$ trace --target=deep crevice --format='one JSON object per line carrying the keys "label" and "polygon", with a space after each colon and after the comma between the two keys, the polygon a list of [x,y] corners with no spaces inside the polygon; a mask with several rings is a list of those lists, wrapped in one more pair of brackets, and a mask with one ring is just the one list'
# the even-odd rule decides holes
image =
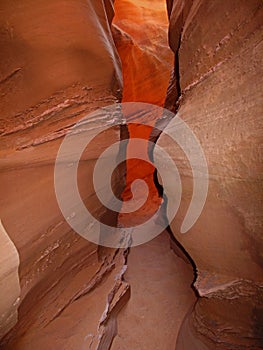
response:
{"label": "deep crevice", "polygon": [[[160,199],[162,217],[159,217],[158,220],[162,221],[162,226],[166,226],[166,230],[171,244],[167,248],[172,250],[174,254],[184,262],[191,266],[193,271],[193,284],[196,277],[196,267],[191,257],[179,242],[175,238],[169,225],[166,213],[167,199],[162,185],[159,183],[157,170],[156,167],[150,175],[154,190],[157,192],[157,195]],[[145,256],[140,255],[140,248],[134,247],[130,248],[129,252],[130,254],[127,260],[127,262],[131,276],[129,275],[132,279],[137,277],[133,277],[132,272],[136,267],[133,266],[134,262],[133,256],[137,254],[139,259],[144,260],[147,255],[147,244],[145,247],[141,247],[142,251]],[[177,50],[175,57],[176,64],[174,70],[176,82],[177,98],[173,100],[174,106],[171,111],[175,112],[175,105],[178,109],[178,101],[181,95],[179,69],[179,54]],[[127,102],[127,89],[129,88],[127,78],[126,70],[128,65],[134,64],[134,61],[127,62],[127,60],[122,60],[123,73],[126,78],[124,81],[125,98],[122,102]],[[148,139],[154,143],[156,143],[161,133],[158,128],[153,126],[150,135]],[[170,119],[161,117],[161,118],[155,121],[155,125],[161,122],[162,126],[161,130],[169,123]],[[122,29],[118,31],[115,41],[116,46],[118,47],[118,41],[121,37],[121,33],[125,34],[125,31]],[[150,160],[153,160],[153,147],[148,148],[147,152]],[[130,130],[130,137],[140,137],[136,135],[136,130]],[[136,301],[130,300],[127,306],[128,310],[129,310]],[[143,176],[142,174],[143,170],[141,168],[138,174],[138,178],[143,178],[148,175]],[[123,46],[119,46],[119,51],[121,57],[122,55]],[[126,312],[120,319],[123,317],[129,317],[129,313]],[[133,283],[128,280],[131,285],[133,291]],[[144,101],[144,96],[141,96],[141,101]],[[189,290],[191,290],[190,286],[191,282],[189,280]],[[195,294],[196,294],[196,290],[191,286]],[[149,274],[152,274],[151,269],[149,269]],[[125,44],[129,46],[129,41]],[[133,56],[133,61],[137,57]],[[135,102],[132,98],[130,102]],[[143,66],[141,69],[143,75]],[[131,169],[128,168],[128,174]],[[167,291],[168,295],[171,291]],[[130,83],[133,84],[134,80]],[[133,45],[132,50],[134,47],[134,42]],[[125,49],[129,49],[126,46]],[[130,65],[128,68],[131,69]]]}

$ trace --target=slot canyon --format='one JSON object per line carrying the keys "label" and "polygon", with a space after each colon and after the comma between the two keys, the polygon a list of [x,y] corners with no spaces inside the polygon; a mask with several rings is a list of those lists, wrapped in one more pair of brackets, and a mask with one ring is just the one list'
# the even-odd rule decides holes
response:
{"label": "slot canyon", "polygon": [[[0,5],[0,127],[1,137],[0,294],[0,349],[7,350],[110,350],[263,350],[263,225],[262,106],[263,2],[257,0],[1,0]],[[191,210],[199,213],[189,226]],[[68,179],[72,174],[75,182],[71,187]],[[109,169],[115,161],[117,165],[112,174]],[[80,199],[82,206],[76,206],[75,198]],[[107,201],[102,202],[103,192]]]}

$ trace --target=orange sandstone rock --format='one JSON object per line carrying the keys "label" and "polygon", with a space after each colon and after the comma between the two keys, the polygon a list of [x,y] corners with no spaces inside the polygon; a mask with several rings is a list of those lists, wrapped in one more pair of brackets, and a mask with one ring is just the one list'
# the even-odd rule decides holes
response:
{"label": "orange sandstone rock", "polygon": [[[262,112],[261,93],[262,71],[261,59],[263,50],[262,45],[262,5],[260,1],[194,1],[189,9],[189,3],[174,0],[170,18],[170,40],[179,64],[178,76],[180,85],[180,101],[174,100],[174,106],[177,102],[178,114],[191,128],[199,139],[208,162],[209,180],[209,192],[203,212],[194,226],[185,234],[180,234],[180,225],[191,200],[192,188],[192,172],[181,151],[162,135],[157,143],[166,149],[172,156],[181,173],[184,191],[180,209],[172,223],[171,228],[175,236],[192,258],[196,266],[197,277],[194,285],[201,297],[182,327],[176,349],[262,349],[263,278],[262,235],[262,157],[260,146],[262,140]],[[168,209],[174,199],[168,197]],[[181,13],[181,21],[177,19]]]}

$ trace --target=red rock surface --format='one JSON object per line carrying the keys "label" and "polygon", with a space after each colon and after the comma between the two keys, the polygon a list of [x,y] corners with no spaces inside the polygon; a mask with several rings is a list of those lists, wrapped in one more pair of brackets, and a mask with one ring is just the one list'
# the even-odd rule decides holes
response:
{"label": "red rock surface", "polygon": [[[72,125],[91,111],[118,101],[121,88],[121,73],[120,64],[110,30],[113,12],[111,1],[70,1],[56,0],[51,2],[41,1],[37,2],[28,1],[4,1],[1,5],[0,32],[1,48],[0,52],[1,136],[1,219],[9,237],[14,243],[19,254],[19,278],[21,289],[18,322],[13,330],[2,339],[1,346],[6,349],[34,349],[81,348],[91,345],[101,347],[109,345],[114,335],[116,314],[122,294],[128,296],[129,287],[122,281],[121,272],[126,261],[122,251],[117,256],[111,251],[100,252],[96,245],[84,240],[69,227],[59,209],[54,192],[54,161],[62,138]],[[98,145],[84,154],[82,164],[79,170],[79,185],[82,196],[87,204],[92,204],[99,217],[105,214],[105,210],[99,202],[94,199],[94,190],[89,180],[96,158],[107,145],[120,140],[120,129],[115,127],[97,140]],[[98,119],[90,123],[90,133],[95,135],[99,128],[105,124],[105,119]],[[113,183],[120,195],[122,189],[122,174],[116,174]],[[14,302],[17,297],[17,288],[11,289],[11,283],[9,293]],[[7,291],[1,288],[1,300],[5,300]],[[110,318],[108,314],[111,309],[115,310]],[[108,309],[105,321],[101,318]],[[9,321],[2,319],[7,326]],[[109,125],[114,122],[108,119]]]}
{"label": "red rock surface", "polygon": [[172,63],[172,55],[168,45],[167,31],[168,27],[168,19],[165,1],[153,0],[155,1],[145,0],[116,0],[114,4],[116,14],[114,18],[114,39],[122,62],[124,83],[123,98],[124,102],[131,101],[133,102],[138,101],[162,105],[165,99]]}
{"label": "red rock surface", "polygon": [[[180,87],[180,97],[178,101],[178,91],[170,85],[168,106],[178,110],[178,114],[192,129],[201,143],[208,163],[209,179],[209,191],[204,209],[196,224],[185,234],[180,234],[180,227],[190,202],[192,191],[192,172],[182,153],[175,145],[161,136],[158,144],[166,149],[172,156],[181,173],[184,191],[180,211],[170,226],[175,236],[196,263],[197,277],[194,285],[200,297],[193,311],[189,316],[181,330],[176,349],[261,349],[263,344],[262,333],[263,296],[262,285],[263,278],[262,263],[262,156],[260,149],[262,138],[262,110],[261,95],[262,73],[262,3],[258,1],[212,1],[195,1],[190,8],[190,2],[173,0],[169,2],[172,7],[170,19],[170,43],[178,60],[176,80]],[[168,211],[173,202],[171,197],[168,201]]]}
{"label": "red rock surface", "polygon": [[[0,271],[1,283],[1,348],[13,350],[36,349],[109,349],[117,331],[117,315],[130,296],[130,284],[134,285],[128,313],[119,320],[120,334],[128,338],[125,343],[130,345],[130,335],[125,334],[126,326],[136,327],[132,315],[138,308],[147,308],[147,321],[141,331],[151,333],[156,311],[153,307],[157,297],[162,298],[160,319],[171,324],[162,337],[169,333],[169,344],[174,344],[179,324],[194,298],[189,286],[191,279],[191,268],[172,254],[167,237],[158,239],[142,249],[132,250],[129,263],[130,271],[124,279],[127,263],[127,251],[102,248],[83,239],[69,227],[59,210],[54,191],[54,161],[64,135],[78,120],[90,112],[118,101],[121,95],[122,83],[120,63],[110,30],[113,10],[111,1],[60,1],[32,3],[28,0],[22,3],[18,1],[2,3],[0,24],[1,28],[1,75],[0,79],[1,99],[1,169],[0,179],[2,184],[1,217],[6,229],[0,237],[8,259]],[[124,95],[126,100],[137,100],[129,87],[135,85],[141,98],[153,103],[163,103],[168,82],[172,56],[168,48],[166,33],[167,21],[164,3],[158,5],[156,0],[154,9],[148,3],[140,18],[148,35],[147,40],[139,41],[139,32],[130,31],[130,38],[136,45],[125,51],[118,47],[120,54],[130,52],[137,55],[131,63],[133,67],[123,64],[125,87]],[[98,138],[83,155],[78,176],[80,192],[87,206],[91,206],[100,218],[105,215],[105,209],[94,197],[94,189],[89,180],[97,158],[106,147],[122,138],[120,128],[114,127]],[[155,210],[159,199],[151,178],[153,167],[146,166],[143,174],[154,192],[138,217],[143,220]],[[149,293],[153,293],[150,303],[146,294],[142,304],[138,297],[147,272]],[[123,173],[121,169],[113,178],[113,187],[119,195],[123,189]],[[95,134],[106,121],[100,118],[90,121],[88,133]],[[151,129],[134,128],[137,136],[149,137]],[[132,181],[137,174],[128,163],[128,181]],[[170,309],[177,309],[179,300],[184,301],[175,320]],[[137,341],[138,349],[148,345],[141,336]],[[155,268],[164,253],[168,257],[162,261],[158,274]],[[125,16],[119,2],[116,6],[119,16]],[[125,77],[133,72],[137,71],[130,84]],[[141,267],[137,264],[142,257],[147,258]],[[126,29],[133,29],[132,21]],[[147,77],[147,86],[141,84]],[[139,314],[144,318],[144,309]],[[150,19],[147,24],[142,18]],[[109,126],[114,121],[108,119]],[[168,295],[166,288],[171,288]],[[112,346],[123,346],[117,343]],[[130,133],[135,135],[130,127]]]}
{"label": "red rock surface", "polygon": [[194,293],[190,286],[193,276],[192,266],[187,264],[170,249],[168,232],[164,232],[151,241],[143,245],[132,248],[128,258],[128,268],[125,274],[125,279],[131,286],[131,298],[127,304],[120,313],[118,317],[118,333],[113,342],[112,349],[117,350],[129,349],[138,350],[158,349],[167,350],[175,349],[176,341],[179,329],[183,319],[196,300]]}
{"label": "red rock surface", "polygon": [[[162,106],[165,100],[167,87],[169,82],[172,65],[173,56],[168,45],[168,19],[166,5],[165,1],[153,0],[155,1],[143,0],[138,1],[130,0],[116,0],[114,4],[116,13],[114,19],[113,31],[115,43],[122,62],[123,79],[124,83],[123,97],[122,102],[145,102]],[[153,177],[154,167],[148,163],[136,160],[127,160],[127,185],[123,195],[124,199],[131,199],[130,184],[137,178],[141,178],[145,180],[149,189],[149,197],[147,203],[137,215],[144,217],[146,211],[150,216],[155,212],[160,204],[157,191],[153,181]],[[131,138],[144,138],[148,140],[151,134],[152,128],[148,126],[129,124],[129,132]],[[128,145],[127,154],[127,158],[132,157],[133,151]],[[148,150],[146,146],[141,152],[147,159],[148,155]],[[150,125],[154,125],[154,120],[148,120]],[[124,221],[130,220],[128,214]],[[140,123],[139,115],[136,120]]]}
{"label": "red rock surface", "polygon": [[[170,46],[174,53],[168,48],[166,7],[164,1],[136,0],[115,1],[116,14],[113,27],[113,0],[61,0],[32,2],[31,0],[2,1],[0,15],[1,173],[1,219],[4,225],[0,229],[1,251],[0,264],[0,348],[9,350],[52,349],[152,349],[203,350],[262,349],[262,332],[263,296],[262,247],[262,121],[261,87],[262,75],[262,5],[259,0],[209,1],[167,0]],[[54,190],[54,161],[63,137],[73,124],[90,112],[119,101],[122,93],[121,65],[117,49],[122,61],[124,86],[123,101],[142,101],[167,106],[185,120],[198,137],[207,159],[209,174],[209,191],[205,207],[199,219],[189,232],[182,235],[179,230],[192,195],[192,172],[181,151],[162,135],[157,143],[169,152],[179,169],[183,183],[183,198],[178,214],[171,224],[172,233],[190,256],[196,269],[195,288],[199,295],[198,302],[190,287],[193,278],[192,267],[173,253],[165,233],[145,245],[127,251],[103,248],[84,240],[69,227],[59,209]],[[99,136],[83,156],[78,175],[79,187],[83,199],[101,219],[108,213],[96,198],[90,179],[97,158],[106,147],[126,136],[118,126]],[[115,173],[112,182],[115,193],[129,199],[131,182],[138,177],[144,178],[150,187],[150,196],[146,205],[135,215],[118,218],[120,223],[134,225],[152,215],[161,201],[153,182],[153,167],[130,160],[127,164],[127,185],[124,192],[124,168]],[[130,137],[153,138],[151,127],[129,126]],[[88,133],[95,135],[105,123],[105,118],[90,120]],[[172,248],[179,256],[177,244],[172,239]],[[174,198],[168,198],[168,209],[174,202]],[[166,95],[172,65],[174,69]],[[116,224],[117,216],[107,215]],[[128,157],[135,151],[128,147]],[[147,147],[140,152],[148,155]],[[110,119],[107,124],[114,125],[114,121]]]}
{"label": "red rock surface", "polygon": [[[166,232],[143,246],[131,248],[128,258],[128,268],[124,278],[131,286],[131,298],[118,317],[118,333],[113,342],[112,349],[116,350],[131,349],[135,350],[163,348],[169,350],[175,347],[177,335],[180,325],[187,311],[195,301],[195,297],[190,287],[193,272],[191,267],[173,253],[170,248]],[[167,31],[168,25],[166,5],[164,1],[122,1],[116,0],[115,5],[116,13],[113,30],[114,38],[122,63],[124,85],[123,102],[145,102],[162,106],[164,103],[172,66],[172,55],[168,46]],[[160,205],[161,201],[153,180],[154,167],[144,162],[132,159],[127,161],[126,189],[123,194],[124,200],[130,198],[130,185],[136,178],[142,178],[146,181],[149,191],[149,198],[143,207],[134,214],[119,215],[119,222],[123,225],[136,225],[151,217]],[[152,127],[141,125],[129,124],[129,133],[131,138],[143,138],[148,140],[152,132]],[[156,114],[146,121],[153,126],[157,118],[162,116]],[[131,157],[137,152],[128,145],[127,152],[127,158]],[[148,159],[148,147],[139,150],[140,154]],[[133,122],[143,123],[140,115],[133,115]]]}

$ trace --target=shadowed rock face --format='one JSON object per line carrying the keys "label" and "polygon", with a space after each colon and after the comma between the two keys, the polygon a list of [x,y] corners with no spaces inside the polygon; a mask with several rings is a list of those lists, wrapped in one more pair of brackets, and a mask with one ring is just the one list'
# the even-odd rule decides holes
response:
{"label": "shadowed rock face", "polygon": [[[183,184],[183,199],[178,214],[171,224],[171,232],[197,265],[195,287],[200,297],[182,324],[177,341],[176,350],[259,349],[263,347],[262,310],[262,174],[260,147],[262,135],[262,109],[260,103],[262,40],[262,6],[260,0],[206,1],[166,0],[170,26],[168,35],[171,50],[167,47],[166,12],[164,4],[156,0],[115,0],[116,16],[113,28],[113,0],[95,0],[13,1],[1,2],[0,23],[0,66],[1,198],[1,227],[0,243],[7,259],[0,267],[0,348],[13,350],[48,349],[109,349],[117,332],[116,321],[118,313],[130,296],[130,285],[123,280],[127,265],[127,251],[102,248],[85,240],[71,230],[61,213],[54,193],[54,162],[63,137],[76,122],[94,110],[120,101],[122,90],[121,66],[117,48],[123,62],[124,93],[123,101],[142,101],[165,106],[178,114],[192,129],[201,143],[208,163],[209,177],[209,191],[204,209],[199,219],[189,232],[180,235],[180,227],[191,199],[193,183],[191,169],[181,150],[162,134],[157,144],[170,153],[180,172]],[[196,300],[190,289],[191,267],[170,252],[165,235],[131,252],[132,267],[126,276],[135,289],[131,302],[120,318],[120,337],[116,337],[113,348],[122,350],[128,343],[135,350],[141,350],[146,343],[152,350],[159,340],[158,331],[163,332],[161,346],[170,350],[175,343],[178,329],[187,309]],[[127,136],[127,131],[114,126],[114,120],[106,120],[110,128],[96,139],[83,154],[78,174],[78,186],[83,201],[99,217],[116,224],[117,217],[107,212],[96,197],[91,180],[96,160],[107,146]],[[115,172],[112,178],[113,189],[117,196],[129,197],[129,184],[137,175],[135,168],[138,164],[128,163],[128,185],[124,194],[124,169]],[[152,197],[148,207],[143,208],[141,219],[153,212],[161,201],[152,180],[153,166],[140,167],[140,176],[147,178]],[[105,118],[88,119],[88,133],[95,136],[105,123]],[[130,135],[148,138],[152,129],[129,128]],[[135,327],[141,326],[138,338],[135,329],[129,330],[128,320]],[[166,96],[171,64],[174,68]],[[168,210],[174,199],[168,197]],[[145,290],[152,295],[149,301]]]}
{"label": "shadowed rock face", "polygon": [[[102,250],[79,236],[68,226],[59,209],[54,192],[54,161],[63,136],[79,119],[100,107],[117,102],[122,88],[120,64],[110,30],[113,10],[111,1],[41,1],[37,2],[27,1],[3,1],[1,5],[0,32],[1,48],[0,53],[1,127],[1,219],[10,239],[15,245],[20,257],[19,276],[21,289],[18,322],[11,332],[2,340],[1,345],[7,349],[18,349],[75,348],[109,346],[115,331],[115,316],[121,301],[130,289],[122,280],[125,257],[122,252],[116,255],[112,250]],[[117,126],[108,130],[83,156],[78,176],[80,193],[87,205],[92,205],[97,217],[105,216],[105,209],[94,197],[94,190],[90,178],[97,157],[108,145],[120,140],[121,132]],[[8,293],[13,303],[17,298],[18,289],[15,279],[16,262],[14,253],[6,254],[10,268],[0,272],[9,273],[10,286]],[[8,300],[5,307],[1,305],[1,332],[6,323],[5,333],[15,322],[5,319],[10,307]],[[95,135],[105,123],[104,118],[89,122],[88,132]],[[123,187],[123,172],[116,173],[112,184],[119,196]],[[1,288],[1,301],[6,298],[7,290]],[[16,302],[11,311],[14,315],[18,306]],[[58,328],[62,335],[57,337]],[[114,121],[108,120],[109,127]],[[116,222],[116,216],[111,219]]]}
{"label": "shadowed rock face", "polygon": [[[178,110],[178,115],[191,127],[201,144],[208,162],[209,180],[209,188],[207,200],[203,212],[194,226],[185,234],[180,234],[180,227],[191,199],[192,189],[192,175],[190,167],[180,150],[162,135],[157,143],[170,153],[179,169],[183,180],[183,199],[177,216],[170,226],[176,238],[183,246],[196,264],[197,276],[195,287],[201,297],[183,325],[177,344],[177,349],[259,349],[263,346],[262,329],[263,298],[262,291],[263,272],[262,247],[262,155],[259,150],[262,136],[262,108],[260,108],[262,74],[261,59],[263,50],[262,45],[262,1],[196,1],[192,2],[175,0],[167,2],[170,13],[170,44],[175,53],[176,65],[176,75],[170,85],[168,93],[167,107]],[[168,197],[168,211],[173,199]]]}

